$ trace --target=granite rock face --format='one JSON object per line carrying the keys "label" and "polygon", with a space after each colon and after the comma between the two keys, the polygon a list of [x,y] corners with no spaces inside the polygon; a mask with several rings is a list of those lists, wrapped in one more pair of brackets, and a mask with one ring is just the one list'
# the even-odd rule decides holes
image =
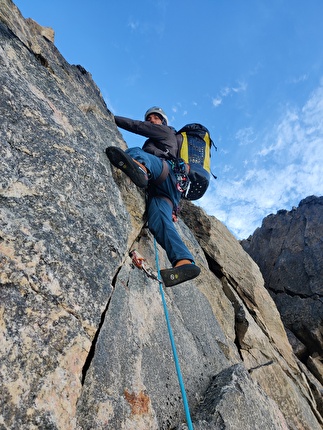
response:
{"label": "granite rock face", "polygon": [[[184,429],[186,419],[161,300],[159,284],[131,264],[128,251],[135,248],[144,256],[151,267],[155,267],[154,240],[144,225],[144,195],[121,173],[111,167],[103,151],[108,145],[126,146],[102,97],[90,74],[80,66],[69,65],[53,45],[53,31],[23,18],[11,0],[0,0],[0,256],[0,429],[58,429],[71,430],[100,429]],[[224,226],[194,205],[186,203],[177,227],[180,235],[188,245],[202,271],[197,279],[164,291],[193,423],[195,430],[233,428],[257,429],[321,429],[322,419],[309,376],[294,355],[275,304],[266,290],[258,267]],[[161,267],[169,264],[163,250],[157,247]]]}
{"label": "granite rock face", "polygon": [[296,355],[323,385],[323,251],[323,197],[310,196],[300,202],[298,207],[290,211],[281,210],[275,215],[270,215],[264,219],[261,228],[257,229],[251,237],[241,242],[243,247],[259,266],[264,277],[265,285],[275,302],[280,313],[290,341]]}

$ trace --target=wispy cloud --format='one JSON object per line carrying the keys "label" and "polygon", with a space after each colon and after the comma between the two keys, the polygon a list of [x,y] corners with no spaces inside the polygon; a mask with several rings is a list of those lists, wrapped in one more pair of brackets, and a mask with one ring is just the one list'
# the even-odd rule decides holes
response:
{"label": "wispy cloud", "polygon": [[128,24],[128,28],[129,26],[132,31],[133,31],[137,30],[139,27],[139,21],[135,20],[132,18],[130,18]]}
{"label": "wispy cloud", "polygon": [[127,87],[128,86],[131,87],[136,85],[139,80],[140,80],[142,75],[140,70],[135,70],[131,73],[133,74],[128,75],[125,82]]}
{"label": "wispy cloud", "polygon": [[210,189],[200,203],[208,213],[214,215],[227,225],[230,230],[239,238],[246,238],[260,225],[263,218],[269,214],[281,209],[290,209],[298,204],[300,200],[310,195],[323,195],[323,79],[321,84],[310,96],[307,102],[300,108],[293,108],[287,107],[285,114],[278,123],[273,125],[272,130],[265,136],[262,148],[258,150],[253,130],[247,128],[241,131],[239,138],[250,145],[250,168],[244,171],[244,175],[231,179],[219,179],[215,182],[211,182]]}
{"label": "wispy cloud", "polygon": [[297,84],[301,82],[307,81],[309,77],[309,75],[308,74],[305,74],[295,77],[290,78],[287,82],[288,83],[293,84]]}
{"label": "wispy cloud", "polygon": [[167,10],[168,2],[164,0],[160,0],[152,4],[152,7],[155,7],[156,11],[154,15],[154,20],[150,21],[144,19],[140,15],[140,20],[132,17],[129,18],[127,26],[134,32],[138,32],[142,35],[149,34],[149,35],[153,34],[157,35],[159,39],[162,39],[165,33],[166,24],[167,20]]}
{"label": "wispy cloud", "polygon": [[255,142],[257,138],[255,135],[255,132],[252,127],[247,127],[243,129],[241,129],[236,133],[235,137],[238,141],[240,146],[244,146],[249,145]]}
{"label": "wispy cloud", "polygon": [[212,104],[215,108],[216,107],[220,106],[224,101],[224,99],[235,94],[246,91],[247,87],[247,86],[246,82],[238,82],[236,86],[227,86],[222,88],[219,92],[219,94],[212,98]]}
{"label": "wispy cloud", "polygon": [[222,103],[222,97],[216,97],[212,99],[212,103],[214,107],[217,107],[221,105]]}

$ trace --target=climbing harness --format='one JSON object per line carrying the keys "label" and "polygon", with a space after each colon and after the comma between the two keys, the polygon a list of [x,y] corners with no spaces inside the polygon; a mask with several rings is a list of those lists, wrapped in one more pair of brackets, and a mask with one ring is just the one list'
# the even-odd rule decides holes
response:
{"label": "climbing harness", "polygon": [[173,334],[170,322],[167,306],[163,289],[163,284],[161,280],[158,254],[157,243],[155,237],[154,239],[155,257],[159,283],[159,288],[162,300],[168,331],[172,349],[177,374],[181,392],[183,401],[185,414],[188,428],[188,430],[194,430],[193,425],[191,419],[189,407],[188,403],[185,389],[178,358]]}
{"label": "climbing harness", "polygon": [[160,175],[160,176],[155,179],[150,179],[150,183],[154,185],[155,186],[157,186],[161,184],[167,179],[169,172],[169,166],[166,160],[162,159],[162,171]]}

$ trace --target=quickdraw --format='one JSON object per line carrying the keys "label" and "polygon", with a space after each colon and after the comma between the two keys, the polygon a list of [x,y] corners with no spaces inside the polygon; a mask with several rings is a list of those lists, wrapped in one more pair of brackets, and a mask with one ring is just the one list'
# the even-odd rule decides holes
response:
{"label": "quickdraw", "polygon": [[176,159],[170,159],[168,160],[175,175],[176,179],[176,186],[178,190],[182,193],[187,192],[190,186],[190,180],[188,175],[189,171],[189,165],[185,163],[184,159],[178,158]]}
{"label": "quickdraw", "polygon": [[160,282],[157,276],[152,273],[152,269],[147,266],[147,264],[146,259],[142,256],[141,256],[139,252],[134,249],[135,250],[130,251],[129,255],[132,259],[132,263],[138,268],[144,271],[148,277],[149,277],[159,282]]}

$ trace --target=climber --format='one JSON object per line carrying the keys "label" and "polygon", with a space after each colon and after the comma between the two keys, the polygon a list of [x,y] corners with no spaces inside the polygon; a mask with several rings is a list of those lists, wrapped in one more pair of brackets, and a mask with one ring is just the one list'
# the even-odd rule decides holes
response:
{"label": "climber", "polygon": [[147,110],[144,117],[144,121],[134,120],[115,115],[115,121],[118,127],[148,138],[142,148],[136,147],[124,151],[117,147],[110,146],[106,149],[106,153],[111,163],[128,175],[133,182],[140,188],[147,188],[147,205],[148,227],[158,242],[165,250],[172,267],[173,268],[160,270],[165,286],[170,287],[197,277],[201,269],[195,265],[193,256],[181,239],[175,227],[173,220],[173,211],[178,205],[186,185],[187,175],[178,173],[174,166],[174,161],[178,156],[180,143],[177,139],[176,131],[169,126],[167,116],[161,108],[154,107]]}

